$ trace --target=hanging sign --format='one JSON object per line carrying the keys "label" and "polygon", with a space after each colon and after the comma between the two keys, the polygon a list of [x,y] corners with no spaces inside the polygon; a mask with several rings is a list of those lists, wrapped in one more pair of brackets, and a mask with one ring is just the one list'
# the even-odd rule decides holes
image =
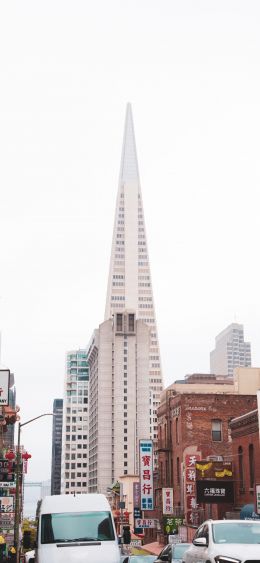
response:
{"label": "hanging sign", "polygon": [[141,496],[141,510],[153,510],[154,506],[153,497],[153,444],[152,440],[141,439],[139,444],[140,462],[140,474]]}

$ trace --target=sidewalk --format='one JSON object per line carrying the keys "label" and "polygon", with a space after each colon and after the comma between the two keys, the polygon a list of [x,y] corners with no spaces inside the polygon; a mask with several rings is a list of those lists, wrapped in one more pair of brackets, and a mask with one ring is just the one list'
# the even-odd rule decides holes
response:
{"label": "sidewalk", "polygon": [[142,549],[150,553],[150,554],[159,555],[162,550],[164,546],[158,543],[158,542],[154,542],[149,544],[144,544],[142,547]]}

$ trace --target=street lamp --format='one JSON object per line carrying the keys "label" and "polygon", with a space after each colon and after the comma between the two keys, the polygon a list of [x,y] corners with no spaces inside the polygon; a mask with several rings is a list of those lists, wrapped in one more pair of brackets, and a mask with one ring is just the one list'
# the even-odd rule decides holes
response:
{"label": "street lamp", "polygon": [[19,493],[20,475],[21,454],[20,449],[20,442],[21,428],[26,425],[42,417],[47,416],[56,416],[52,413],[45,413],[38,416],[23,423],[18,422],[18,437],[17,444],[16,467],[16,476],[15,499],[15,511],[14,534],[14,542],[16,550],[16,563],[20,563],[20,541],[19,532],[20,510],[20,497]]}

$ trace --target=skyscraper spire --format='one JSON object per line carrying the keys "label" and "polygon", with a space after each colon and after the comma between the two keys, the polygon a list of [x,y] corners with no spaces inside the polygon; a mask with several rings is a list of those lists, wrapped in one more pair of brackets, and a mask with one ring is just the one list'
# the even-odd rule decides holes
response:
{"label": "skyscraper spire", "polygon": [[123,144],[122,150],[121,165],[119,181],[121,185],[128,181],[137,181],[139,184],[139,175],[137,157],[135,140],[133,120],[131,104],[128,102],[126,111],[125,124]]}
{"label": "skyscraper spire", "polygon": [[[105,319],[111,318],[114,314],[125,310],[135,312],[137,318],[146,323],[150,329],[150,357],[149,361],[150,389],[155,412],[160,393],[162,389],[162,380],[159,345],[158,340],[149,260],[140,183],[131,104],[127,104],[121,164],[112,245],[105,314]],[[150,430],[153,437],[155,429],[153,423],[155,415],[151,417],[151,425]]]}

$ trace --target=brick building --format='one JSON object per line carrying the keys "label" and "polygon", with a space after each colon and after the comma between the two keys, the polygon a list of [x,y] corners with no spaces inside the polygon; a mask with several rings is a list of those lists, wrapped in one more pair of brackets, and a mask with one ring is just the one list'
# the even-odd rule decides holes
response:
{"label": "brick building", "polygon": [[[230,504],[207,504],[200,508],[196,506],[195,478],[190,466],[196,460],[204,460],[208,458],[219,460],[232,461],[232,449],[230,423],[232,418],[256,408],[256,395],[242,395],[235,392],[233,385],[227,385],[213,377],[203,378],[203,391],[199,392],[201,376],[193,375],[188,382],[192,385],[178,384],[172,386],[162,394],[162,399],[158,412],[158,478],[155,499],[155,504],[157,508],[158,518],[162,521],[162,489],[166,487],[173,487],[173,502],[176,515],[184,515],[188,524],[198,524],[192,520],[192,514],[197,512],[197,520],[210,517],[217,518],[222,518],[226,512],[234,509]],[[188,498],[191,505],[186,504]],[[186,497],[189,490],[190,496]]]}
{"label": "brick building", "polygon": [[256,409],[239,416],[233,419],[230,424],[232,440],[232,452],[235,477],[235,489],[236,507],[240,508],[247,504],[255,504],[255,485],[260,483],[260,459],[259,430],[258,411]]}

